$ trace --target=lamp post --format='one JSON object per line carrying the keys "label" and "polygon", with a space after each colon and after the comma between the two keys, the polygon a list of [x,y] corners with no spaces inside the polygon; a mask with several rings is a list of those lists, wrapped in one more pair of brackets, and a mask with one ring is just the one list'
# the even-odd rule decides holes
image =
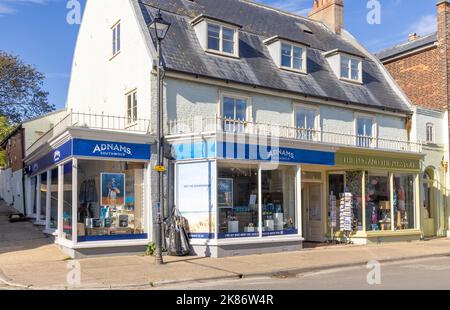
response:
{"label": "lamp post", "polygon": [[157,203],[156,212],[156,247],[155,260],[156,264],[163,264],[162,251],[162,220],[161,213],[164,209],[163,180],[163,174],[165,171],[163,153],[164,155],[163,142],[163,105],[162,82],[162,76],[161,74],[163,67],[161,60],[161,44],[166,36],[171,24],[163,19],[160,10],[149,26],[150,31],[157,44],[157,102],[157,113],[158,117],[157,124],[157,162],[155,168],[158,178],[158,198],[159,202]]}

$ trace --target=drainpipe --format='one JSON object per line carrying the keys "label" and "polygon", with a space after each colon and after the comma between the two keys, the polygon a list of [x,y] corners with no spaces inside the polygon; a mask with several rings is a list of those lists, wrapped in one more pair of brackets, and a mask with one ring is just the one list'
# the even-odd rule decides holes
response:
{"label": "drainpipe", "polygon": [[24,128],[21,128],[21,134],[20,132],[21,140],[21,149],[22,147],[21,153],[22,159],[21,157],[22,171],[22,197],[23,209],[23,213],[26,218],[27,214],[27,209],[25,195],[25,174],[26,172],[24,160],[25,156],[25,136],[24,132],[25,132]]}

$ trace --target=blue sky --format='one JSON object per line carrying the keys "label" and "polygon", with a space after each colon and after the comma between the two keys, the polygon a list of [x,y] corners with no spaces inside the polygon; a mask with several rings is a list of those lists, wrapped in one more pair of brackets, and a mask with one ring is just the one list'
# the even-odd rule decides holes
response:
{"label": "blue sky", "polygon": [[[72,58],[79,26],[75,25],[70,25],[66,22],[67,8],[67,0],[0,0],[0,49],[18,55],[27,63],[35,65],[37,69],[46,75],[45,88],[50,92],[49,101],[59,108],[64,107],[66,99],[72,63]],[[379,0],[381,4],[381,25],[369,25],[366,20],[368,11],[366,7],[368,0],[345,0],[345,27],[371,51],[376,51],[405,41],[409,33],[416,32],[422,35],[435,31],[436,27],[436,0]],[[305,16],[312,6],[313,0],[257,0],[260,2]],[[83,7],[86,0],[80,0]]]}

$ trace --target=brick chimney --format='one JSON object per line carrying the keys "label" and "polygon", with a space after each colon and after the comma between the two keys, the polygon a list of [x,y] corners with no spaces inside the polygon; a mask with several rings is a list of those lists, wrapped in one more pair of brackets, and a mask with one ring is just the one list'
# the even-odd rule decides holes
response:
{"label": "brick chimney", "polygon": [[343,27],[343,6],[344,8],[343,0],[314,0],[313,9],[308,13],[308,17],[314,20],[321,21],[334,32],[337,34],[340,34]]}
{"label": "brick chimney", "polygon": [[440,50],[442,74],[443,96],[443,102],[447,107],[450,112],[450,0],[439,0],[437,4],[438,17],[437,26],[437,32],[438,42]]}

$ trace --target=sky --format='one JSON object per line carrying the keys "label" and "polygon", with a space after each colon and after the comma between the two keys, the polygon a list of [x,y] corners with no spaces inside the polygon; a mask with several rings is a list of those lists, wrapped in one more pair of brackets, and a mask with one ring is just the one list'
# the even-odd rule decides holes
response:
{"label": "sky", "polygon": [[[72,59],[79,28],[78,24],[69,24],[66,18],[69,12],[67,5],[77,1],[84,7],[86,0],[0,0],[0,50],[17,55],[26,63],[33,65],[46,76],[45,88],[49,93],[49,102],[60,108],[64,107],[66,100],[72,64]],[[374,52],[406,41],[409,34],[414,32],[423,35],[436,31],[436,0],[345,0],[344,17],[345,28],[353,34],[365,47]],[[301,15],[306,16],[312,6],[313,0],[256,0],[259,2]],[[381,24],[368,24],[367,17],[369,10],[366,5],[371,1],[378,1],[381,5]]]}

